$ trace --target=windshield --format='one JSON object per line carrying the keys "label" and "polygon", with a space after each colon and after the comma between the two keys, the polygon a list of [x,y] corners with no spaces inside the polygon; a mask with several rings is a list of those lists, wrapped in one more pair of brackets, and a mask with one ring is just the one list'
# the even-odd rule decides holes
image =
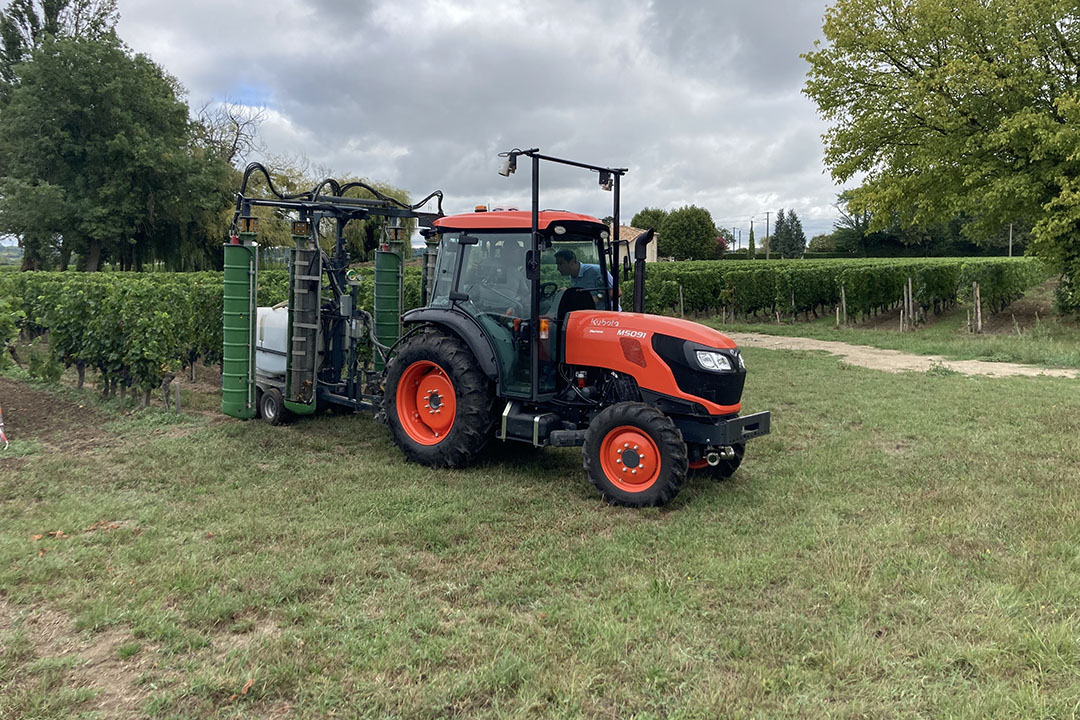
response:
{"label": "windshield", "polygon": [[476,234],[476,244],[460,244],[460,233],[446,234],[441,243],[431,304],[437,306],[447,306],[459,253],[463,254],[457,290],[468,295],[473,314],[493,313],[521,317],[528,316],[530,289],[524,270],[528,234],[522,233]]}

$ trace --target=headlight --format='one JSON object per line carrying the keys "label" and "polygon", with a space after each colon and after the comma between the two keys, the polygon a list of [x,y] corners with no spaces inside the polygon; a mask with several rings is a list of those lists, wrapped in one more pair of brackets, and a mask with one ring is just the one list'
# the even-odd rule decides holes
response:
{"label": "headlight", "polygon": [[698,350],[696,353],[697,362],[702,368],[709,371],[717,372],[732,371],[731,359],[723,353],[717,352]]}

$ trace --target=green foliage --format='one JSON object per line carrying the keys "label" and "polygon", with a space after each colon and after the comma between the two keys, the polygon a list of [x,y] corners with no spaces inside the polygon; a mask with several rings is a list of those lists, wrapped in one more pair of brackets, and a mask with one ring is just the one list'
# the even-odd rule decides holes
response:
{"label": "green foliage", "polygon": [[987,237],[1014,222],[1033,225],[1033,249],[1057,269],[1071,274],[1080,255],[1080,126],[1080,95],[1076,82],[1077,58],[1080,54],[1080,28],[1074,3],[1057,0],[1020,0],[1004,3],[975,0],[839,0],[825,13],[825,45],[803,56],[811,64],[805,91],[831,126],[826,136],[826,162],[838,182],[865,176],[864,185],[851,193],[851,208],[871,212],[869,230],[880,230],[894,224],[909,228],[929,228],[962,216],[971,219],[962,229],[968,237]]}
{"label": "green foliage", "polygon": [[806,247],[806,238],[800,221],[794,210],[786,211],[782,208],[777,214],[776,226],[771,239],[772,243],[771,250],[784,258],[794,258],[802,255]]}
{"label": "green foliage", "polygon": [[11,299],[0,296],[0,369],[6,368],[10,362],[9,355],[10,344],[18,332],[18,324],[22,317],[22,312],[16,309]]}
{"label": "green foliage", "polygon": [[[16,82],[0,111],[0,230],[30,241],[24,267],[40,268],[50,246],[58,251],[62,269],[72,252],[83,257],[86,270],[96,270],[102,262],[109,259],[131,268],[159,258],[174,261],[212,226],[228,202],[227,188],[233,183],[226,163],[197,146],[187,107],[177,96],[177,82],[145,56],[132,54],[110,33],[97,40],[46,37],[26,61],[16,65]],[[216,238],[212,254],[219,255]]]}
{"label": "green foliage", "polygon": [[0,85],[5,86],[5,90],[16,81],[15,66],[27,60],[31,52],[51,37],[78,37],[86,39],[98,39],[113,31],[119,18],[115,0],[12,0],[4,11],[0,11]]}
{"label": "green foliage", "polygon": [[639,229],[646,230],[650,229],[659,232],[662,225],[668,215],[667,211],[657,208],[644,208],[633,216],[631,222],[631,226]]}
{"label": "green foliage", "polygon": [[724,228],[717,228],[716,247],[714,257],[722,257],[734,247],[735,240],[731,230]]}
{"label": "green foliage", "polygon": [[[174,372],[201,359],[212,363],[220,360],[222,344],[223,274],[216,272],[186,273],[73,273],[37,272],[0,274],[0,346],[21,328],[31,335],[49,332],[49,363],[97,370],[104,379],[143,390],[157,388],[166,372]],[[288,273],[283,269],[260,271],[257,302],[262,306],[274,305],[288,298]],[[421,271],[417,265],[405,268],[405,308],[420,306]],[[359,308],[372,311],[373,268],[360,268],[362,280]]]}
{"label": "green foliage", "polygon": [[849,314],[868,314],[892,307],[901,299],[907,278],[912,278],[916,302],[927,312],[970,296],[972,283],[978,281],[983,302],[992,313],[998,311],[1030,287],[1046,279],[1048,272],[1046,264],[1032,258],[934,258],[909,260],[904,259],[782,260],[765,263],[744,260],[656,263],[649,266],[646,285],[646,311],[654,313],[669,313],[678,308],[679,290],[682,286],[684,312],[713,313],[722,308],[741,314],[830,312],[839,301],[840,287],[844,288]]}
{"label": "green foliage", "polygon": [[691,205],[680,208],[669,213],[662,223],[658,237],[658,255],[668,257],[673,257],[678,260],[691,259],[703,260],[717,257],[717,247],[716,243],[717,231],[708,210]]}
{"label": "green foliage", "polygon": [[811,253],[829,253],[836,252],[837,246],[834,234],[819,234],[810,239],[808,246],[807,251]]}
{"label": "green foliage", "polygon": [[42,347],[42,338],[37,338],[31,344],[29,350],[28,371],[30,376],[50,383],[56,383],[62,374],[64,368],[52,356],[49,350]]}

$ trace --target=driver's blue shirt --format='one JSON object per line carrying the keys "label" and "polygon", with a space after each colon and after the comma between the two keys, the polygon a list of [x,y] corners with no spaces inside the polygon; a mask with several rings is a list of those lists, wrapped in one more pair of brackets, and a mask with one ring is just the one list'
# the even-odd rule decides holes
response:
{"label": "driver's blue shirt", "polygon": [[[600,264],[580,263],[578,275],[570,277],[572,287],[586,289],[592,291],[602,291],[593,293],[598,308],[602,310],[608,308],[608,299],[607,294],[603,292],[604,286],[601,277]],[[614,284],[612,276],[608,271],[607,276],[607,287],[611,288]]]}

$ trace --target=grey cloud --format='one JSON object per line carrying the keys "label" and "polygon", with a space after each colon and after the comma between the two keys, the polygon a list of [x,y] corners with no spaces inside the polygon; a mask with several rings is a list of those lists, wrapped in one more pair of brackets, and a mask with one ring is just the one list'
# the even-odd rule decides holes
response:
{"label": "grey cloud", "polygon": [[819,38],[826,4],[804,0],[767,0],[763,2],[744,2],[740,0],[701,2],[694,0],[664,0],[650,3],[647,25],[649,36],[659,54],[667,56],[694,74],[768,93],[786,91],[801,84],[806,72],[806,65],[797,56],[811,49],[814,41]]}
{"label": "grey cloud", "polygon": [[[528,144],[554,155],[626,167],[623,210],[627,218],[642,207],[699,203],[719,217],[747,217],[771,203],[805,212],[830,206],[836,191],[821,170],[821,125],[811,104],[798,93],[806,65],[799,57],[817,36],[827,0],[776,0],[767,3],[666,1],[662,3],[562,0],[539,4],[513,0],[366,2],[280,0],[251,11],[248,3],[196,0],[182,4],[162,1],[122,4],[121,36],[136,50],[148,53],[189,87],[193,104],[222,99],[240,89],[265,98],[281,119],[263,129],[269,153],[302,154],[318,166],[395,183],[419,197],[438,186],[447,192],[447,209],[465,210],[477,202],[528,205],[528,181],[524,171],[507,181],[494,172],[498,151]],[[545,167],[542,177],[543,204],[607,215],[611,196],[597,189],[595,176]]]}

